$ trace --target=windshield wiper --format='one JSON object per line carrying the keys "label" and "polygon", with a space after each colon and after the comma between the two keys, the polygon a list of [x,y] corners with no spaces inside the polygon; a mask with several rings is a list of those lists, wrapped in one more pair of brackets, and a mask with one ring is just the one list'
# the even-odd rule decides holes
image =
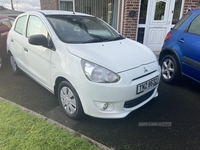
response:
{"label": "windshield wiper", "polygon": [[99,36],[93,39],[83,42],[84,43],[92,43],[103,42],[114,41],[118,40],[125,39],[124,37],[120,35],[121,36],[119,36],[115,38],[107,38],[101,37]]}
{"label": "windshield wiper", "polygon": [[93,43],[100,42],[111,41],[111,39],[103,38],[94,38],[96,39],[92,39],[85,42],[83,43]]}
{"label": "windshield wiper", "polygon": [[122,36],[121,36],[114,38],[113,41],[117,40],[126,39]]}

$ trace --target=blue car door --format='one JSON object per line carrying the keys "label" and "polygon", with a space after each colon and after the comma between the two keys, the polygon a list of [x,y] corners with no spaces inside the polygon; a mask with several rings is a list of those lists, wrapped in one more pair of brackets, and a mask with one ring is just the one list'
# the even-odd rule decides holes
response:
{"label": "blue car door", "polygon": [[194,79],[200,81],[200,15],[199,15],[189,24],[186,30],[181,33],[179,38],[178,40],[180,48],[182,52],[182,71],[185,75],[189,76]]}

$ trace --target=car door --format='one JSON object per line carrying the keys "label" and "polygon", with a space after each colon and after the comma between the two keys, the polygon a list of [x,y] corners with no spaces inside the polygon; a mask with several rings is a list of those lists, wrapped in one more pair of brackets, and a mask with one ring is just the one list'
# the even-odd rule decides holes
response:
{"label": "car door", "polygon": [[41,84],[47,88],[49,88],[51,84],[50,81],[50,64],[51,64],[50,60],[52,52],[52,50],[42,46],[31,45],[28,41],[29,36],[38,34],[42,34],[46,37],[48,38],[48,32],[42,20],[38,17],[34,15],[30,15],[27,24],[27,30],[26,35],[23,40],[24,47],[23,47],[25,58],[25,59],[28,63],[28,74]]}
{"label": "car door", "polygon": [[200,29],[199,31],[200,23],[200,15],[198,15],[188,26],[186,30],[181,34],[179,40],[178,38],[179,45],[181,49],[182,53],[182,70],[184,74],[190,76],[190,77],[199,81],[200,81]]}
{"label": "car door", "polygon": [[27,63],[24,59],[23,47],[23,43],[22,42],[24,37],[25,31],[25,26],[27,18],[27,15],[25,15],[20,17],[16,20],[16,21],[13,28],[11,30],[13,31],[9,32],[9,35],[7,41],[7,46],[8,50],[10,50],[16,61],[18,66],[24,71],[27,70]]}

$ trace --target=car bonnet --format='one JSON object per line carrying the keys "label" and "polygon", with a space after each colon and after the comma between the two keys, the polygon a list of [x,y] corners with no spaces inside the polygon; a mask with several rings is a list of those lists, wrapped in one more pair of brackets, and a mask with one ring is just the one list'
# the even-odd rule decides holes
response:
{"label": "car bonnet", "polygon": [[143,45],[139,43],[129,39],[125,39],[123,40],[107,42],[94,43],[80,44],[67,44],[67,48],[70,53],[79,57],[97,64],[102,66],[117,73],[132,69],[138,67],[142,65],[151,63],[157,61],[157,59],[153,52],[150,49]]}

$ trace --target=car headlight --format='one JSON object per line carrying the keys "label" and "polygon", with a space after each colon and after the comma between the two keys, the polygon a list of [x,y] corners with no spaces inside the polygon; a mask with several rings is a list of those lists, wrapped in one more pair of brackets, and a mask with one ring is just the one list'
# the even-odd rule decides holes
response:
{"label": "car headlight", "polygon": [[82,58],[81,63],[82,67],[85,74],[88,79],[93,82],[102,83],[113,83],[119,81],[120,77],[115,73],[103,67],[93,63],[83,59]]}

